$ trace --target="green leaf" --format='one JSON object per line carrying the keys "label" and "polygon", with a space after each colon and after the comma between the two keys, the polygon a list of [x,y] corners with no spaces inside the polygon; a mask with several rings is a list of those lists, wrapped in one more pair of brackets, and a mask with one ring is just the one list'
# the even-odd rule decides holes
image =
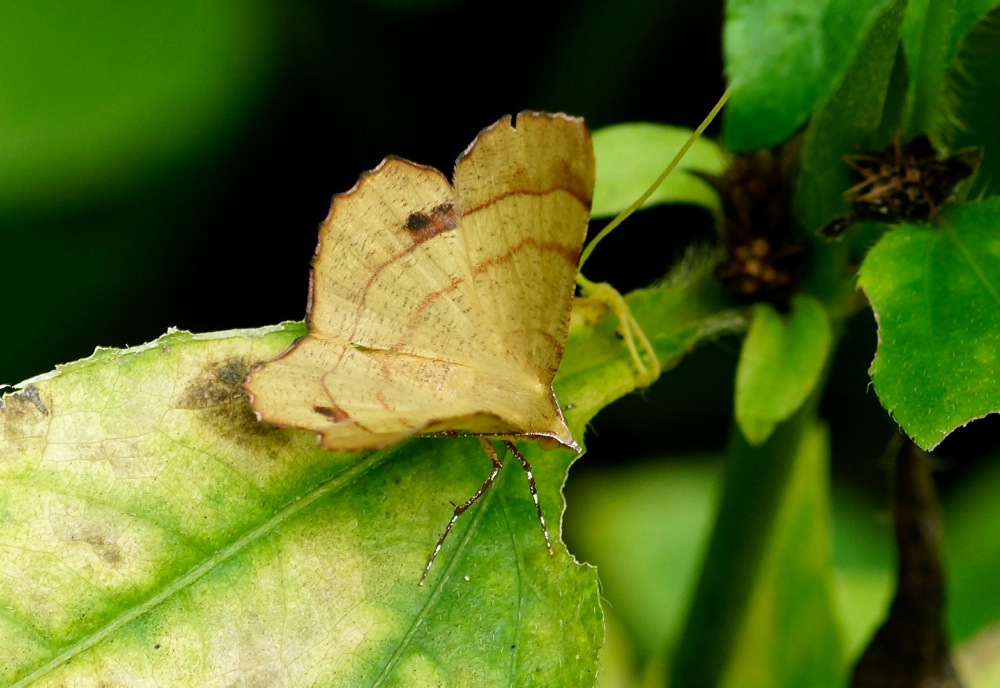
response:
{"label": "green leaf", "polygon": [[576,529],[568,534],[572,542],[579,543],[579,554],[586,560],[599,562],[603,595],[612,603],[613,610],[635,640],[639,655],[646,661],[674,645],[682,621],[688,594],[695,581],[699,554],[710,530],[717,492],[718,461],[702,458],[668,462],[665,458],[655,463],[586,473],[572,484],[568,499]]}
{"label": "green leaf", "polygon": [[[691,135],[691,131],[683,128],[646,123],[631,123],[606,127],[592,133],[597,165],[597,181],[592,209],[592,217],[605,217],[612,216],[630,206],[658,177]],[[667,178],[646,202],[643,207],[666,203],[691,203],[714,209],[719,205],[718,196],[705,181],[683,171],[692,170],[713,175],[721,174],[728,165],[727,156],[715,142],[701,137],[693,145],[682,160],[678,169]]]}
{"label": "green leaf", "polygon": [[858,278],[873,307],[879,328],[879,347],[869,372],[881,403],[914,441],[925,450],[931,450],[954,429],[1000,409],[1000,259],[1000,199],[951,207],[944,214],[939,228],[903,225],[886,234],[868,254]]}
{"label": "green leaf", "polygon": [[965,473],[960,484],[942,495],[942,510],[945,553],[948,566],[947,590],[949,630],[956,644],[959,663],[969,686],[1000,686],[1000,655],[996,650],[1000,637],[1000,578],[995,574],[1000,567],[1000,543],[995,536],[1000,526],[1000,502],[997,498],[1000,485],[1000,458],[995,452],[984,461],[979,463],[971,473]]}
{"label": "green leaf", "polygon": [[953,0],[956,8],[957,17],[955,23],[955,29],[952,40],[953,42],[951,56],[958,52],[958,46],[967,32],[973,29],[975,25],[981,21],[992,11],[1000,7],[1000,0]]}
{"label": "green leaf", "polygon": [[964,3],[960,3],[960,16],[956,23],[959,27],[969,24],[971,28],[962,37],[957,55],[951,66],[945,104],[947,120],[944,127],[944,139],[952,151],[970,147],[979,147],[990,152],[984,156],[975,179],[969,185],[967,198],[995,195],[1000,173],[1000,156],[993,155],[992,151],[1000,149],[1000,129],[996,125],[996,113],[1000,108],[1000,41],[996,41],[996,28],[999,11],[995,9],[982,18],[980,11],[999,4],[996,0],[983,3],[984,7],[975,7],[976,1],[972,0],[967,13],[962,12]]}
{"label": "green leaf", "polygon": [[949,124],[951,97],[949,93],[949,81],[962,40],[982,18],[997,5],[996,0],[923,0],[909,3],[904,23],[902,37],[908,60],[911,66],[910,93],[910,111],[906,131],[910,133],[929,132],[937,136]]}
{"label": "green leaf", "polygon": [[774,146],[790,138],[820,104],[839,88],[868,35],[884,20],[883,14],[895,0],[828,0],[804,3],[793,0],[735,0],[727,3],[724,43],[725,62],[733,94],[726,111],[723,141],[729,149],[738,151]]}
{"label": "green leaf", "polygon": [[[241,389],[249,367],[280,352],[304,330],[298,325],[200,336],[176,332],[132,351],[105,351],[32,382],[19,393],[6,396],[0,418],[0,548],[4,574],[0,579],[0,681],[5,685],[67,685],[95,676],[113,684],[201,685],[220,680],[276,685],[371,685],[379,681],[431,686],[456,681],[473,685],[590,685],[593,681],[602,629],[594,569],[578,565],[559,544],[555,558],[548,555],[517,463],[456,527],[423,588],[417,585],[425,560],[452,510],[448,502],[467,498],[485,478],[489,465],[474,439],[423,439],[365,455],[321,451],[310,433],[272,429],[254,420]],[[562,511],[560,488],[574,453],[524,446],[536,472],[543,509],[554,517]]]}
{"label": "green leaf", "polygon": [[1000,578],[996,573],[1000,568],[1000,544],[995,536],[1000,528],[1000,501],[996,498],[1000,487],[1000,458],[995,454],[982,463],[955,488],[942,496],[942,512],[945,552],[948,565],[947,590],[949,629],[956,643],[966,641],[991,628],[996,629],[1000,623]]}
{"label": "green leaf", "polygon": [[[609,602],[605,613],[617,615],[634,644],[640,665],[664,653],[672,653],[684,609],[683,603],[695,581],[697,559],[711,525],[711,511],[717,499],[723,457],[663,457],[656,462],[632,468],[583,472],[567,485],[567,538],[586,561],[599,562],[603,596]],[[844,489],[833,494],[834,576],[838,615],[847,656],[858,655],[880,623],[894,588],[891,524],[884,522],[884,504],[873,504]],[[952,556],[954,562],[976,562],[976,574],[968,576],[968,566],[952,568],[949,600],[953,609],[958,598],[986,619],[1000,616],[1000,592],[994,597],[999,603],[986,605],[974,591],[998,587],[995,576],[997,553],[982,547],[983,538],[997,520],[975,521],[973,509],[965,509],[972,529],[958,544],[951,524],[947,525],[948,543],[963,546],[963,556]],[[998,512],[995,480],[983,487],[976,479],[976,491],[985,501],[974,503]],[[601,678],[607,677],[602,660]],[[968,500],[958,499],[956,506]]]}
{"label": "green leaf", "polygon": [[[879,128],[899,41],[905,3],[900,0],[890,3],[881,3],[882,11],[876,16],[872,28],[859,37],[851,61],[845,64],[834,88],[819,102],[803,143],[801,165],[795,202],[796,215],[807,230],[816,230],[845,209],[842,194],[851,184],[850,169],[843,159],[844,154],[857,153],[859,145],[870,145],[873,134]],[[821,261],[834,264],[837,276],[842,274],[842,267],[834,261]]]}
{"label": "green leaf", "polygon": [[[457,502],[473,494],[488,473],[489,464],[474,438],[422,438],[369,454],[336,454],[319,449],[312,434],[263,426],[252,416],[241,386],[249,369],[283,350],[305,331],[300,323],[280,327],[203,335],[173,332],[150,344],[130,350],[99,350],[94,356],[25,383],[19,391],[5,396],[0,411],[0,649],[0,684],[23,686],[66,685],[95,675],[129,685],[142,678],[158,685],[197,686],[220,678],[271,685],[370,685],[374,683],[502,685],[593,685],[603,631],[596,576],[557,544],[554,558],[547,554],[524,477],[515,462],[454,529],[423,588],[417,585],[425,561]],[[635,372],[606,307],[582,300],[575,310],[567,350],[555,387],[576,437],[599,409],[635,388]],[[671,364],[702,338],[742,323],[725,311],[708,260],[690,262],[668,283],[629,298],[664,361]],[[522,447],[534,470],[543,509],[558,542],[563,502],[560,491],[574,454],[525,442]]]}
{"label": "green leaf", "polygon": [[744,308],[732,308],[729,291],[715,278],[714,269],[717,259],[715,252],[692,250],[658,286],[630,291],[626,299],[635,317],[651,341],[665,370],[671,367],[685,354],[701,341],[726,333],[740,331],[746,329],[746,316]]}
{"label": "green leaf", "polygon": [[832,337],[830,323],[823,306],[813,298],[799,294],[792,299],[790,313],[783,315],[767,304],[757,304],[747,336],[744,341],[737,370],[735,396],[735,413],[737,422],[744,436],[751,445],[759,446],[765,442],[779,423],[791,417],[811,394],[820,380],[830,349]]}
{"label": "green leaf", "polygon": [[923,0],[909,3],[904,22],[902,38],[911,73],[909,93],[909,116],[905,131],[909,134],[920,132],[938,132],[942,115],[947,77],[958,41],[955,32],[957,9],[953,1]]}
{"label": "green leaf", "polygon": [[[732,309],[726,291],[714,276],[715,255],[708,251],[692,251],[658,286],[632,291],[625,298],[634,317],[649,339],[664,370],[670,368],[701,341],[723,334],[745,329],[746,323],[742,309]],[[575,389],[594,411],[636,389],[636,369],[627,355],[617,332],[619,324],[605,303],[590,299],[576,299],[567,348],[557,379],[563,387]],[[561,393],[559,399],[567,405]]]}
{"label": "green leaf", "polygon": [[873,500],[870,495],[834,485],[834,532],[835,586],[841,633],[847,657],[856,657],[860,655],[883,620],[893,595],[896,579],[895,572],[896,558],[891,519],[886,519],[886,502]]}

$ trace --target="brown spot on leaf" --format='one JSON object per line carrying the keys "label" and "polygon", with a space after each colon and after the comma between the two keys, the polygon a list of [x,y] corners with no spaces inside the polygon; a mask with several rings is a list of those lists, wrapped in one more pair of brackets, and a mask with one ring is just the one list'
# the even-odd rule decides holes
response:
{"label": "brown spot on leaf", "polygon": [[7,395],[0,400],[0,410],[13,416],[22,416],[28,413],[36,413],[42,416],[49,416],[49,410],[43,401],[37,388],[33,385],[29,385],[19,392]]}
{"label": "brown spot on leaf", "polygon": [[256,364],[245,357],[232,357],[206,367],[204,373],[191,381],[177,403],[177,408],[202,411],[202,417],[213,426],[218,434],[238,442],[240,437],[248,435],[282,437],[277,429],[258,421],[251,408],[244,389],[245,379]]}
{"label": "brown spot on leaf", "polygon": [[207,368],[204,375],[200,376],[190,383],[178,403],[178,408],[189,409],[206,409],[229,403],[244,396],[243,382],[252,367],[246,359],[238,358],[230,358]]}
{"label": "brown spot on leaf", "polygon": [[45,437],[52,414],[35,386],[28,386],[23,390],[0,397],[0,434],[11,448],[15,456],[18,450],[14,449],[18,441],[38,441]]}
{"label": "brown spot on leaf", "polygon": [[105,563],[111,566],[114,566],[120,563],[124,557],[120,548],[116,543],[105,540],[103,536],[97,535],[92,535],[81,540],[93,548],[96,555]]}
{"label": "brown spot on leaf", "polygon": [[103,563],[111,567],[116,567],[124,561],[125,556],[119,544],[112,539],[105,536],[99,524],[73,525],[70,530],[61,534],[65,541],[85,544],[90,547],[95,556]]}

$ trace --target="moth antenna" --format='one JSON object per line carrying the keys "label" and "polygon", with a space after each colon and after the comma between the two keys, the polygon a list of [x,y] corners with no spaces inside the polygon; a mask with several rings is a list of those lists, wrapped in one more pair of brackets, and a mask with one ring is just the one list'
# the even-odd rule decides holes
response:
{"label": "moth antenna", "polygon": [[582,253],[578,266],[578,275],[598,244],[614,229],[643,205],[646,201],[659,187],[676,167],[708,126],[713,121],[727,101],[730,95],[730,89],[727,89],[713,108],[699,126],[695,129],[664,170],[645,192],[627,208],[621,212],[612,220],[591,240]]}
{"label": "moth antenna", "polygon": [[636,369],[636,386],[646,387],[652,384],[662,372],[662,367],[651,342],[633,316],[629,307],[620,293],[609,284],[592,282],[583,275],[582,268],[600,241],[643,205],[646,201],[662,184],[718,114],[731,95],[728,88],[712,110],[690,136],[656,180],[629,206],[608,223],[584,248],[579,261],[576,281],[582,296],[593,298],[606,304],[618,318],[620,333]]}
{"label": "moth antenna", "polygon": [[[496,451],[490,442],[484,438],[480,438],[481,445],[491,460],[493,467],[489,475],[477,491],[467,500],[455,506],[453,514],[449,522],[439,538],[429,558],[418,584],[422,587],[444,542],[460,516],[481,498],[492,485],[503,466]],[[526,463],[522,457],[522,466]]]}

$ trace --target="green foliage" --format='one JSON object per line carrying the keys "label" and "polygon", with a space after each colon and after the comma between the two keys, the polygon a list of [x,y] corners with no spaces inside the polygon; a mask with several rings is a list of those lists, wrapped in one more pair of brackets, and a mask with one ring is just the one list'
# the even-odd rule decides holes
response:
{"label": "green foliage", "polygon": [[[872,233],[857,231],[845,241],[832,243],[803,236],[811,254],[803,291],[784,313],[765,304],[754,306],[736,375],[735,418],[741,435],[732,442],[718,513],[700,574],[675,588],[693,585],[692,599],[683,620],[660,608],[673,622],[657,627],[668,648],[670,685],[842,685],[848,668],[837,628],[849,628],[852,658],[876,621],[844,606],[844,600],[878,606],[888,583],[885,557],[834,572],[826,531],[829,518],[825,484],[814,482],[803,512],[786,520],[775,513],[783,489],[812,464],[814,476],[824,474],[828,437],[815,420],[816,404],[829,372],[828,356],[854,308],[854,261],[863,257],[859,278],[879,325],[879,348],[870,372],[881,403],[909,436],[929,450],[959,426],[999,410],[995,379],[998,342],[996,240],[998,221],[991,199],[969,204],[954,203],[923,226],[892,227],[870,248]],[[804,9],[776,3],[727,5],[727,61],[733,92],[726,119],[725,142],[737,150],[785,141],[806,119],[794,202],[800,226],[810,233],[846,210],[841,193],[854,183],[842,157],[920,130],[939,142],[948,138],[955,96],[950,90],[961,39],[991,7],[944,3],[908,7],[903,2],[857,5],[845,2]],[[965,585],[951,593],[956,602],[951,625],[965,637],[1000,620],[992,606],[977,606],[987,580],[998,564],[997,550],[974,553],[973,541],[989,541],[990,536],[957,535],[967,545],[957,563],[972,562],[973,570],[958,575]],[[810,674],[787,653],[799,643],[816,655],[817,672]],[[623,608],[625,627],[647,628],[646,613]],[[664,673],[662,652],[645,654],[646,666],[655,674]],[[970,515],[959,521],[964,529],[981,529]],[[982,679],[993,664],[969,672]],[[976,145],[976,137],[966,133],[962,144]],[[775,548],[794,554],[782,560]]]}
{"label": "green foliage", "polygon": [[[842,158],[924,131],[935,143],[985,147],[984,170],[995,170],[995,107],[962,78],[968,35],[988,34],[996,0],[829,0],[824,3],[731,1],[726,7],[725,56],[732,92],[721,144],[702,139],[646,205],[684,202],[719,213],[723,206],[710,186],[682,169],[718,176],[734,152],[798,141],[792,204],[805,264],[801,288],[787,303],[750,303],[727,292],[713,274],[717,248],[693,247],[661,283],[625,297],[665,369],[680,365],[697,345],[725,336],[723,347],[739,348],[730,435],[723,455],[591,473],[561,495],[574,455],[525,444],[556,545],[549,558],[516,461],[456,527],[422,588],[416,582],[452,506],[474,492],[489,469],[474,440],[429,437],[368,454],[335,454],[318,449],[310,434],[257,424],[241,391],[245,373],[305,332],[302,323],[201,335],[173,331],[141,348],[106,350],[23,383],[1,400],[0,424],[0,684],[20,686],[251,683],[263,685],[507,685],[840,686],[881,615],[893,581],[883,509],[828,485],[833,431],[819,413],[850,318],[877,321],[879,345],[869,372],[884,413],[921,447],[932,449],[959,427],[999,410],[1000,212],[991,190],[995,174],[969,182],[927,222],[853,228],[841,242],[821,240],[814,231],[849,208],[842,193],[856,181]],[[173,14],[154,29],[116,11],[100,21],[131,27],[86,53],[62,83],[6,77],[3,144],[13,182],[0,188],[0,206],[24,214],[48,198],[71,204],[87,202],[131,164],[192,143],[181,132],[194,128],[205,145],[225,128],[224,103],[248,97],[269,46],[261,22],[225,6]],[[1000,668],[979,658],[1000,618],[997,470],[944,498],[951,626],[972,685],[995,685]],[[578,440],[601,410],[636,390],[636,372],[605,303],[578,301],[555,390]],[[638,198],[681,145],[688,131],[660,124],[622,123],[593,132],[599,173],[593,215],[608,217]],[[93,34],[78,17],[55,32],[25,16],[0,59],[47,42],[86,41]],[[60,165],[85,172],[93,187],[78,188],[50,170]],[[677,370],[656,385],[684,403],[699,390],[676,388]],[[169,51],[174,34],[204,36],[180,56]],[[72,243],[51,258],[71,273],[79,248]],[[145,62],[163,62],[162,82],[143,79]],[[666,453],[676,418],[656,421]],[[989,84],[999,78],[996,61],[973,72]],[[14,353],[32,346],[30,338],[6,331]],[[132,67],[120,73],[100,72],[105,61]],[[47,146],[55,129],[69,145]],[[52,104],[74,102],[74,118]],[[963,192],[971,185],[980,200],[965,202]],[[36,55],[62,60],[42,45]]]}
{"label": "green foliage", "polygon": [[[597,181],[591,214],[595,218],[611,217],[630,206],[662,172],[665,161],[673,158],[690,136],[690,131],[681,128],[647,123],[632,123],[606,127],[593,133],[593,141],[597,166]],[[690,203],[712,208],[717,207],[718,198],[705,182],[684,171],[691,170],[710,175],[722,174],[728,163],[726,154],[715,142],[703,138],[697,140],[684,157],[680,168],[675,173],[669,184],[662,184],[646,202],[645,206],[667,203]]]}
{"label": "green foliage", "polygon": [[[197,336],[178,331],[135,350],[107,350],[24,384],[20,392],[5,396],[0,421],[4,516],[0,532],[8,572],[0,596],[8,612],[3,618],[4,682],[19,685],[57,685],[90,675],[141,676],[172,685],[192,685],[241,668],[239,653],[229,652],[236,637],[240,646],[269,648],[255,671],[269,683],[288,672],[296,685],[368,685],[388,680],[416,685],[446,685],[457,674],[477,685],[584,685],[594,679],[603,630],[594,568],[577,564],[561,544],[554,559],[547,555],[522,476],[506,476],[455,530],[423,587],[416,585],[430,549],[450,513],[448,501],[460,501],[476,490],[488,467],[475,441],[464,439],[418,440],[363,456],[323,452],[309,432],[273,430],[255,421],[241,387],[251,367],[276,355],[304,332],[301,324]],[[578,436],[598,410],[634,387],[630,360],[614,335],[615,324],[597,303],[575,318],[557,388],[571,427]],[[718,315],[718,292],[703,260],[682,280],[634,295],[631,302],[638,320],[658,333],[656,351],[663,360],[675,360],[708,334],[733,325],[731,317]],[[523,450],[534,466],[544,512],[560,514],[560,489],[574,454],[565,450],[544,452],[532,443]]]}
{"label": "green foliage", "polygon": [[[852,184],[849,168],[842,162],[843,155],[857,152],[860,147],[873,145],[885,107],[899,39],[904,3],[899,0],[887,5],[873,27],[859,41],[853,60],[843,66],[835,88],[818,103],[804,137],[795,207],[801,224],[808,230],[815,230],[844,208],[843,192]],[[839,284],[844,281],[844,267],[836,255],[826,265],[835,271],[827,276],[822,266],[818,273]]]}
{"label": "green foliage", "polygon": [[1000,241],[997,230],[1000,225],[1000,203],[993,199],[956,206],[945,212],[938,227],[903,225],[890,232],[868,253],[858,278],[879,322],[881,343],[870,371],[874,386],[884,407],[917,443],[931,450],[955,429],[977,418],[1000,411],[1000,382],[995,374],[1000,368]]}
{"label": "green foliage", "polygon": [[884,0],[877,2],[858,2],[854,0],[828,0],[824,2],[800,3],[789,0],[768,1],[739,0],[726,3],[725,47],[727,72],[733,89],[733,97],[725,118],[725,144],[734,151],[774,146],[790,138],[847,77],[848,71],[871,32],[876,31],[886,8],[901,3]]}
{"label": "green foliage", "polygon": [[[578,565],[560,544],[555,557],[547,556],[522,477],[500,482],[469,519],[460,522],[425,586],[416,585],[431,547],[449,514],[448,499],[461,500],[476,489],[487,465],[475,440],[419,441],[366,455],[335,454],[318,448],[311,433],[274,430],[255,421],[241,388],[249,368],[279,353],[304,331],[300,323],[280,327],[196,336],[177,331],[136,350],[105,350],[31,383],[19,394],[6,396],[0,418],[3,513],[0,535],[4,556],[1,681],[6,685],[66,685],[96,674],[123,686],[141,678],[163,685],[194,685],[248,669],[243,663],[252,655],[253,679],[269,685],[369,685],[386,681],[420,685],[441,685],[457,674],[477,685],[584,684],[597,673],[595,649],[603,635],[594,568]],[[559,514],[559,489],[574,453],[525,448],[535,465],[542,505],[550,513]],[[579,428],[589,406],[581,403],[572,420]]]}
{"label": "green foliage", "polygon": [[753,445],[763,444],[778,424],[790,418],[814,391],[826,366],[832,337],[827,314],[818,302],[806,296],[795,296],[787,314],[778,313],[770,304],[758,304],[742,347],[736,378],[735,403],[735,419],[744,437]]}

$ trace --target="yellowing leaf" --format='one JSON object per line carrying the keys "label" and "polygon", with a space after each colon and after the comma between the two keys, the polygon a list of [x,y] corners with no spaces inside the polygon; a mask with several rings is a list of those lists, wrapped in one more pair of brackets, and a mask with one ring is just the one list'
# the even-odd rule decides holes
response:
{"label": "yellowing leaf", "polygon": [[[562,546],[551,558],[539,544],[532,501],[525,499],[523,476],[499,482],[471,517],[455,527],[456,546],[441,556],[440,574],[424,589],[415,584],[448,502],[478,486],[486,462],[471,439],[413,441],[370,454],[336,454],[316,446],[314,434],[273,428],[256,421],[241,390],[247,370],[288,346],[305,329],[298,325],[203,335],[172,333],[149,345],[126,351],[107,350],[45,376],[2,398],[0,436],[0,686],[152,685],[181,688],[222,683],[276,686],[435,685],[439,678],[460,676],[471,685],[588,685],[595,673],[601,627],[595,571],[575,563]],[[536,462],[543,503],[558,515],[559,489],[575,452],[558,449]]]}

